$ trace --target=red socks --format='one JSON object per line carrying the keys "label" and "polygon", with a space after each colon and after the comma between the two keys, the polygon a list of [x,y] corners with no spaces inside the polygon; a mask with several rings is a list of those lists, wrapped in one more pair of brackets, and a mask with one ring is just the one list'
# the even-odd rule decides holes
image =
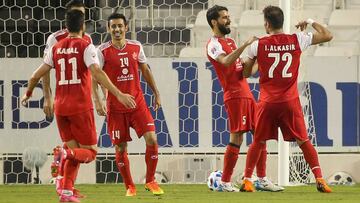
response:
{"label": "red socks", "polygon": [[223,172],[221,180],[224,182],[230,182],[234,167],[235,167],[237,161],[240,148],[240,146],[230,143],[227,146],[226,151],[224,155],[224,165]]}
{"label": "red socks", "polygon": [[73,190],[74,183],[77,175],[78,170],[78,166],[81,164],[78,161],[74,160],[66,159],[64,165],[64,169],[63,174],[64,172],[64,177],[62,181],[63,181],[63,189],[66,190]]}
{"label": "red socks", "polygon": [[246,162],[244,178],[251,178],[256,164],[257,164],[264,148],[266,149],[266,144],[264,143],[259,143],[253,142],[250,146],[247,153]]}
{"label": "red socks", "polygon": [[146,175],[146,183],[148,183],[154,181],[155,179],[154,175],[155,175],[158,159],[158,145],[156,144],[152,145],[146,145],[146,149],[145,160],[147,168]]}
{"label": "red socks", "polygon": [[261,178],[266,177],[266,168],[267,154],[266,145],[264,145],[260,155],[260,157],[256,165],[256,169],[257,177]]}
{"label": "red socks", "polygon": [[303,153],[305,159],[308,164],[309,164],[312,171],[316,179],[317,178],[322,178],[322,174],[318,159],[318,155],[316,150],[309,140],[305,141],[300,147]]}
{"label": "red socks", "polygon": [[121,152],[116,151],[116,164],[119,171],[123,179],[126,189],[130,186],[128,185],[134,186],[134,184],[131,176],[130,169],[129,158],[128,160],[127,151]]}

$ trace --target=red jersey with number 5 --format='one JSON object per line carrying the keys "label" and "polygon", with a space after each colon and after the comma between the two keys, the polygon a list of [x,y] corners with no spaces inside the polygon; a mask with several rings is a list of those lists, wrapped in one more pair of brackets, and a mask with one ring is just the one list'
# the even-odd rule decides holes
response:
{"label": "red jersey with number 5", "polygon": [[93,109],[91,97],[91,74],[88,68],[91,64],[99,64],[94,45],[81,38],[71,38],[67,37],[54,45],[45,56],[44,62],[49,65],[55,67],[56,80],[55,107],[54,111],[58,115],[66,116],[84,112]]}
{"label": "red jersey with number 5", "polygon": [[[144,97],[141,88],[140,83],[139,70],[139,63],[146,63],[146,57],[143,50],[141,43],[137,41],[133,40],[127,40],[125,44],[121,49],[113,45],[111,41],[101,44],[98,48],[97,54],[99,58],[100,66],[108,76],[112,82],[121,92],[129,94],[135,97],[135,100],[137,107],[141,105],[146,105]],[[115,96],[110,93],[108,95],[107,102],[108,110],[122,113],[127,112],[132,112],[138,108],[130,109],[126,108],[123,104],[118,101]]]}
{"label": "red jersey with number 5", "polygon": [[260,74],[260,101],[264,101],[270,103],[278,103],[292,100],[298,97],[297,80],[300,63],[300,58],[302,51],[311,45],[312,38],[312,34],[301,33],[291,34],[293,35],[285,34],[275,34],[261,38],[253,43],[250,48],[249,55],[249,59],[257,55],[258,66]]}

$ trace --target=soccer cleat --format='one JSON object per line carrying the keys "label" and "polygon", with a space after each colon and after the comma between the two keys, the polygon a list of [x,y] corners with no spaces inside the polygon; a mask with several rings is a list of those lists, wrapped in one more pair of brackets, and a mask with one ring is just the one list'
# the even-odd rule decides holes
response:
{"label": "soccer cleat", "polygon": [[244,179],[240,187],[240,191],[243,192],[255,192],[255,189],[251,181],[247,179]]}
{"label": "soccer cleat", "polygon": [[81,201],[74,196],[74,195],[69,196],[65,195],[61,195],[59,201],[60,202],[79,202]]}
{"label": "soccer cleat", "polygon": [[320,192],[327,193],[331,193],[332,191],[331,189],[327,184],[323,178],[317,178],[316,181],[317,190]]}
{"label": "soccer cleat", "polygon": [[283,189],[285,188],[276,185],[271,182],[268,178],[264,177],[264,178],[259,179],[254,182],[254,183],[256,190],[261,191],[266,191],[277,192],[285,190]]}
{"label": "soccer cleat", "polygon": [[221,182],[217,189],[215,190],[220,192],[222,191],[225,192],[238,192],[239,190],[232,185],[231,182]]}
{"label": "soccer cleat", "polygon": [[161,189],[156,181],[153,181],[145,184],[145,188],[147,191],[151,191],[153,194],[154,195],[160,195],[164,194],[164,191]]}
{"label": "soccer cleat", "polygon": [[125,196],[129,197],[136,196],[136,190],[135,186],[129,185],[127,191],[126,190],[126,195]]}
{"label": "soccer cleat", "polygon": [[61,159],[61,147],[59,146],[55,146],[57,147],[53,148],[53,152],[54,156],[53,162],[51,164],[51,173],[52,177],[57,177],[59,174],[59,169],[60,169],[59,167]]}

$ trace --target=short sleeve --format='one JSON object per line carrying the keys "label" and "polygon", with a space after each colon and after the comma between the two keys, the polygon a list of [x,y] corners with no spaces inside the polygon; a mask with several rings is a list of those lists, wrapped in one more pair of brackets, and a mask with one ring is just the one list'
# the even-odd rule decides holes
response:
{"label": "short sleeve", "polygon": [[301,51],[303,51],[309,47],[312,43],[313,33],[309,32],[308,33],[302,32],[298,32],[300,33],[296,33],[300,48],[301,48]]}
{"label": "short sleeve", "polygon": [[53,47],[52,47],[48,48],[48,49],[47,53],[44,53],[44,61],[42,61],[52,67],[54,67],[53,57],[53,53],[52,51]]}
{"label": "short sleeve", "polygon": [[97,50],[97,56],[99,61],[99,65],[101,69],[103,69],[104,63],[104,57],[102,52],[99,48],[95,49]]}
{"label": "short sleeve", "polygon": [[86,48],[84,52],[84,61],[86,66],[89,67],[91,66],[89,65],[95,64],[99,64],[99,60],[97,54],[95,46],[93,44],[89,44]]}
{"label": "short sleeve", "polygon": [[139,63],[146,63],[147,62],[147,58],[146,58],[143,48],[143,47],[140,43],[139,47],[140,45],[140,48],[138,60]]}
{"label": "short sleeve", "polygon": [[253,58],[257,56],[258,48],[258,46],[259,40],[255,40],[257,41],[252,42],[252,44],[251,44],[249,49],[248,50],[247,57],[251,59],[255,59]]}
{"label": "short sleeve", "polygon": [[226,53],[223,49],[219,41],[215,38],[211,38],[210,42],[209,42],[207,47],[207,51],[208,57],[209,55],[212,59],[217,60],[218,56],[222,54],[226,54]]}
{"label": "short sleeve", "polygon": [[57,42],[56,38],[55,38],[54,34],[52,34],[47,38],[46,45],[44,51],[44,56],[49,52],[47,51],[52,50],[49,48],[52,48]]}

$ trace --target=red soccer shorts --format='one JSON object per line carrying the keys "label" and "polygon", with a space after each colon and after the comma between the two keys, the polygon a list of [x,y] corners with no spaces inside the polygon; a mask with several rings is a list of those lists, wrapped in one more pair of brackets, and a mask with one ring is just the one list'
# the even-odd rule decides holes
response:
{"label": "red soccer shorts", "polygon": [[228,116],[228,121],[229,129],[231,133],[242,132],[246,132],[254,129],[256,118],[256,104],[254,99],[246,98],[236,98],[225,101],[225,108],[227,112]]}
{"label": "red soccer shorts", "polygon": [[256,141],[265,141],[271,139],[278,139],[278,127],[280,127],[285,141],[295,141],[295,139],[302,141],[308,140],[308,137],[301,106],[299,99],[299,97],[290,101],[278,103],[272,103],[260,102],[258,105],[258,113],[256,125],[255,136],[254,136]]}
{"label": "red soccer shorts", "polygon": [[97,143],[97,138],[95,125],[94,118],[93,110],[91,108],[91,110],[81,113],[68,116],[66,116],[56,115],[56,119],[60,135],[63,142],[66,142],[71,140],[75,140],[79,143],[83,145],[96,145]]}
{"label": "red soccer shorts", "polygon": [[111,110],[108,115],[108,130],[111,137],[112,143],[115,145],[125,142],[131,141],[130,130],[129,128],[132,127],[136,132],[139,138],[147,132],[151,131],[155,131],[154,121],[150,112],[146,104],[138,107],[135,111],[126,113],[111,112]]}

